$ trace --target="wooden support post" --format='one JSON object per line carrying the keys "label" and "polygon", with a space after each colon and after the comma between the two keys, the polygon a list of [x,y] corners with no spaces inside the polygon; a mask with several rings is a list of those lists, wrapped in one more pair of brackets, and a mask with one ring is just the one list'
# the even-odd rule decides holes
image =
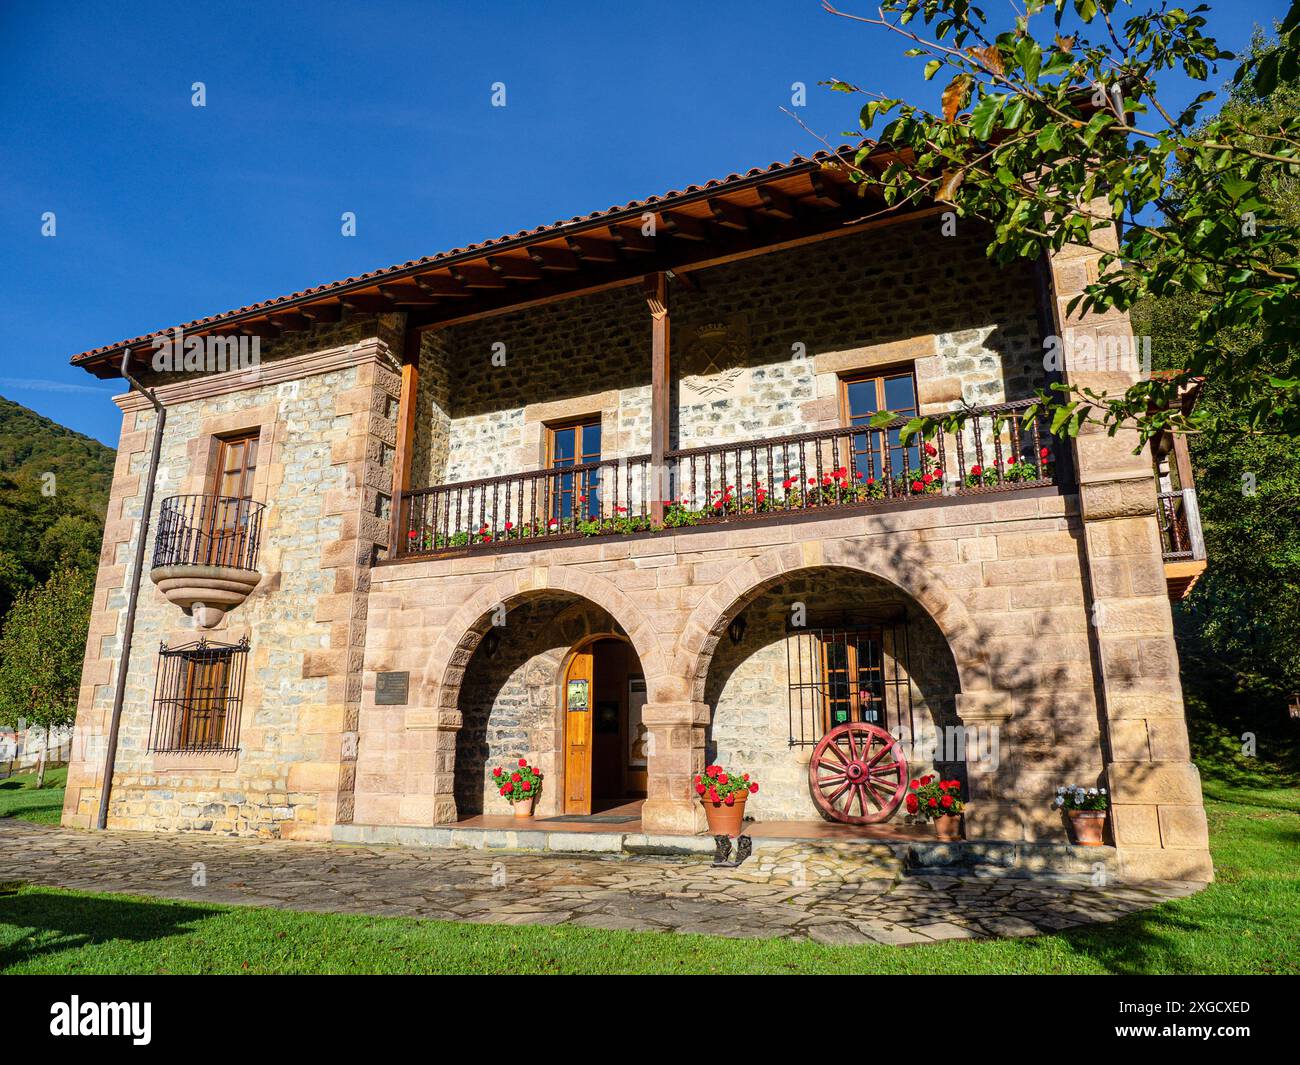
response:
{"label": "wooden support post", "polygon": [[662,526],[668,485],[668,471],[664,455],[668,448],[670,425],[670,377],[669,328],[670,324],[667,275],[663,271],[645,276],[643,284],[651,316],[652,343],[651,478],[650,518],[653,526]]}
{"label": "wooden support post", "polygon": [[390,559],[397,558],[405,546],[402,541],[406,534],[407,520],[404,494],[410,487],[411,469],[416,423],[421,332],[409,328],[406,333],[402,358],[401,387],[397,420],[396,447],[393,466],[393,478],[390,511]]}
{"label": "wooden support post", "polygon": [[1184,434],[1175,432],[1172,436],[1172,447],[1178,479],[1178,487],[1182,490],[1195,488],[1195,484],[1186,436]]}

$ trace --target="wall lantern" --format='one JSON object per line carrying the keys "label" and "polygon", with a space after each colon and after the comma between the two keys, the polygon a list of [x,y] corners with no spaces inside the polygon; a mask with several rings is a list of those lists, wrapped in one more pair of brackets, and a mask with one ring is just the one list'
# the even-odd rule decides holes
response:
{"label": "wall lantern", "polygon": [[728,627],[727,631],[730,639],[733,645],[737,645],[743,640],[747,627],[747,623],[743,615],[735,618]]}
{"label": "wall lantern", "polygon": [[499,634],[494,626],[485,636],[482,643],[484,654],[489,658],[494,657],[498,650],[500,641]]}

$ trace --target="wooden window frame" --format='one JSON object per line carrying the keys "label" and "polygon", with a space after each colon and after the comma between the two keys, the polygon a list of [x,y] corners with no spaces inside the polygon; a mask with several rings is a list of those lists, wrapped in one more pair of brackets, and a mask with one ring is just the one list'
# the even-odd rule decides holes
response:
{"label": "wooden window frame", "polygon": [[[574,459],[568,464],[574,466],[601,461],[604,448],[604,421],[601,411],[564,419],[560,421],[544,423],[546,446],[545,469],[559,469],[555,451],[556,435],[567,430],[575,430]],[[557,474],[548,479],[546,487],[546,510],[549,516],[565,521],[575,518],[581,520],[591,517],[594,511],[598,516],[599,502],[599,490],[598,471],[589,471],[579,476],[581,483],[566,489],[561,487],[563,474]],[[580,451],[582,444],[582,430],[593,425],[600,431],[600,447],[594,459],[585,457],[585,452]],[[588,497],[585,511],[581,512],[573,503],[581,494]],[[563,501],[566,495],[572,497],[569,517],[563,517]],[[590,498],[594,484],[597,494],[594,509]]]}
{"label": "wooden window frame", "polygon": [[[825,733],[838,726],[833,721],[834,707],[841,702],[847,702],[849,716],[846,722],[865,722],[883,726],[885,721],[884,666],[884,642],[882,630],[873,628],[856,630],[854,641],[827,638],[825,631],[818,633],[818,650],[822,688],[824,694],[823,729]],[[859,660],[859,645],[865,640],[874,644],[878,661],[874,669],[878,676],[872,691],[871,702],[877,704],[874,718],[868,721],[862,697],[864,689],[861,679],[863,666]],[[846,676],[850,692],[845,699],[834,698],[831,678],[832,672],[827,649],[841,646],[846,654],[842,672]]]}
{"label": "wooden window frame", "polygon": [[165,754],[233,754],[237,752],[244,683],[249,645],[246,637],[235,644],[210,644],[206,640],[170,649],[164,644],[160,649],[148,750]]}
{"label": "wooden window frame", "polygon": [[[864,433],[868,433],[870,417],[860,426],[854,423],[849,398],[849,387],[854,384],[874,381],[876,396],[876,412],[889,409],[885,401],[885,384],[888,379],[908,376],[912,384],[913,405],[910,409],[894,412],[904,416],[917,416],[920,412],[919,390],[913,361],[886,366],[845,372],[839,375],[838,382],[840,420],[843,427],[851,429],[861,428]],[[906,449],[900,447],[885,447],[886,433],[877,430],[877,435],[870,439],[873,464],[877,477],[884,468],[884,452],[899,450],[915,451],[919,445],[910,443]],[[891,473],[896,475],[900,472],[890,463]]]}

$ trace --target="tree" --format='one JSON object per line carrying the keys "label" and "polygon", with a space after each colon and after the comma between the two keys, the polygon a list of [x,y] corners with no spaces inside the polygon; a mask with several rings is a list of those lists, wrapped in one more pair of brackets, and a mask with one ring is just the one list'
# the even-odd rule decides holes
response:
{"label": "tree", "polygon": [[[1202,674],[1230,672],[1248,680],[1248,689],[1265,688],[1274,714],[1282,694],[1300,690],[1300,553],[1300,454],[1289,439],[1265,436],[1240,437],[1210,432],[1192,436],[1190,447],[1211,567],[1177,611],[1184,658],[1194,659]],[[1151,336],[1162,367],[1186,366],[1195,351],[1195,323],[1207,301],[1199,292],[1146,298],[1133,309],[1134,327]],[[1265,95],[1244,79],[1233,86],[1223,112],[1250,120],[1263,113],[1300,114],[1300,77],[1276,80]],[[1286,225],[1300,225],[1300,182],[1275,171],[1262,191]],[[1247,357],[1260,338],[1256,329],[1240,327],[1222,332],[1215,340],[1234,357]],[[1282,45],[1256,33],[1245,62],[1252,69],[1271,69],[1267,57],[1278,55]],[[1220,380],[1207,379],[1199,404],[1211,409],[1231,404],[1231,395]]]}
{"label": "tree", "polygon": [[64,567],[56,570],[42,586],[19,593],[0,630],[0,724],[17,728],[22,721],[43,731],[46,741],[39,760],[37,787],[43,787],[50,730],[71,726],[74,721],[93,592],[93,580],[78,570]]}
{"label": "tree", "polygon": [[[1040,395],[1040,407],[1051,407],[1054,430],[1075,434],[1084,421],[1138,428],[1142,441],[1167,428],[1258,436],[1300,436],[1300,227],[1278,211],[1272,191],[1300,176],[1300,116],[1273,109],[1226,108],[1205,119],[1219,94],[1208,88],[1176,114],[1165,107],[1163,82],[1173,69],[1204,84],[1233,56],[1204,34],[1206,7],[1148,9],[1121,22],[1114,16],[1121,0],[1025,0],[1010,26],[998,33],[971,0],[884,0],[876,17],[845,14],[823,0],[829,12],[899,34],[912,43],[906,54],[924,59],[926,80],[947,72],[936,112],[835,79],[832,89],[869,96],[858,117],[862,132],[887,119],[877,141],[868,141],[846,166],[855,181],[878,188],[889,208],[931,200],[949,204],[958,215],[981,219],[993,228],[988,254],[998,262],[1044,255],[1117,227],[1120,246],[1100,258],[1100,277],[1070,304],[1070,310],[1130,310],[1146,299],[1190,298],[1188,358],[1173,374],[1137,383],[1118,396],[1063,383]],[[1273,58],[1251,56],[1236,68],[1238,89],[1262,95],[1300,71],[1300,0],[1294,0]],[[1221,382],[1224,400],[1184,415],[1174,398],[1195,377]],[[871,168],[867,158],[883,147],[896,155],[882,173]],[[1239,330],[1251,332],[1256,341],[1243,349],[1223,339]],[[933,431],[934,419],[915,419],[910,431]],[[1051,16],[1050,32],[1040,38],[1035,33],[1045,12]]]}

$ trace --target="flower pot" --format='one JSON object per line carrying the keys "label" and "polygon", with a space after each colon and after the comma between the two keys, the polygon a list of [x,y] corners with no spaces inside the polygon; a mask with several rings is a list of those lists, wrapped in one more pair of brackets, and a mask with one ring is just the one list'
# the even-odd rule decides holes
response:
{"label": "flower pot", "polygon": [[944,814],[934,818],[933,822],[938,840],[945,841],[956,841],[962,839],[962,814]]}
{"label": "flower pot", "polygon": [[526,797],[515,801],[513,804],[513,813],[516,818],[532,818],[534,810],[535,796],[530,794]]}
{"label": "flower pot", "polygon": [[1078,846],[1104,846],[1104,831],[1107,814],[1106,810],[1067,810],[1073,841]]}
{"label": "flower pot", "polygon": [[737,793],[733,806],[721,801],[715,803],[708,800],[707,796],[700,797],[705,810],[710,834],[734,836],[740,835],[744,817],[745,803],[748,796],[747,792]]}

